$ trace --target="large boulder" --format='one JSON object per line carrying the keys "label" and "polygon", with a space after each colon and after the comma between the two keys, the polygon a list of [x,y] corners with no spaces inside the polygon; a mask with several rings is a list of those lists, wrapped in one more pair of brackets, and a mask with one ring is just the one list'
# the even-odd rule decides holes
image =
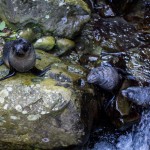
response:
{"label": "large boulder", "polygon": [[111,18],[105,19],[107,18],[101,18],[97,16],[93,16],[93,17],[90,22],[85,25],[81,33],[81,35],[76,43],[80,43],[85,46],[84,47],[85,52],[94,54],[99,55],[101,55],[101,51],[111,52],[115,52],[128,51],[129,49],[137,47],[140,43],[136,37],[137,37],[137,32],[136,28],[132,25],[128,24],[124,19],[115,17],[116,18]]}
{"label": "large boulder", "polygon": [[6,21],[6,23],[10,25],[10,24],[14,27],[21,27],[28,24],[35,24],[41,28],[44,32],[50,32],[56,35],[66,37],[70,37],[70,38],[76,34],[84,24],[85,23],[90,19],[90,10],[85,2],[81,0],[75,1],[77,0],[47,0],[43,1],[39,0],[28,1],[12,0],[0,0],[0,18],[1,18]]}
{"label": "large boulder", "polygon": [[[84,86],[84,88],[80,87],[77,81],[85,76],[85,70],[80,66],[75,65],[71,64],[66,64],[58,58],[39,50],[38,49],[37,54],[42,59],[37,61],[36,66],[41,69],[51,63],[51,68],[44,77],[37,77],[29,73],[17,73],[15,76],[0,82],[0,149],[7,149],[29,149],[32,147],[42,149],[49,149],[65,147],[82,144],[86,138],[86,136],[91,127],[94,115],[95,111],[93,111],[95,102],[93,99],[93,90],[87,85]],[[3,76],[8,73],[8,69],[4,66],[0,66],[0,76]]]}

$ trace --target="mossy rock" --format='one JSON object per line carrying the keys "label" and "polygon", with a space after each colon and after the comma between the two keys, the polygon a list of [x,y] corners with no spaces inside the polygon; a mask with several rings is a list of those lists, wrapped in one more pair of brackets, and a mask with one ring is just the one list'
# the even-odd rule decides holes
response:
{"label": "mossy rock", "polygon": [[21,30],[19,34],[19,37],[23,38],[31,42],[32,42],[36,39],[36,35],[32,29],[30,28],[26,28],[28,29]]}
{"label": "mossy rock", "polygon": [[56,40],[56,45],[58,49],[56,52],[57,55],[61,55],[74,48],[75,46],[75,42],[71,40],[67,39],[63,38],[65,39],[60,39]]}
{"label": "mossy rock", "polygon": [[[89,95],[94,96],[88,92],[92,90],[90,90],[85,88],[81,89],[78,85],[74,85],[74,81],[76,81],[81,78],[85,76],[85,74],[81,74],[82,67],[77,66],[67,63],[52,55],[41,50],[36,50],[36,54],[42,59],[36,61],[36,67],[40,69],[44,68],[50,64],[52,68],[42,77],[38,77],[30,73],[16,73],[16,75],[0,82],[0,115],[0,129],[4,129],[4,131],[0,137],[0,143],[4,143],[5,141],[11,145],[11,148],[16,149],[16,144],[19,145],[17,149],[21,149],[23,144],[30,148],[30,144],[36,149],[54,149],[54,148],[58,149],[62,146],[62,150],[65,146],[80,145],[83,141],[83,136],[86,135],[83,120],[81,121],[81,107],[82,95],[89,93]],[[3,65],[0,68],[0,77],[6,75],[10,70]],[[88,114],[85,108],[82,112]],[[69,65],[74,69],[68,70]],[[74,72],[75,68],[81,68],[77,70],[79,71]],[[7,149],[10,149],[9,145],[6,144]],[[93,120],[90,112],[90,119]],[[87,105],[89,101],[85,100]]]}
{"label": "mossy rock", "polygon": [[54,37],[50,36],[45,36],[47,37],[43,37],[39,39],[35,42],[34,47],[37,49],[45,50],[46,51],[50,51],[52,48],[53,50],[53,48],[55,45],[55,41]]}

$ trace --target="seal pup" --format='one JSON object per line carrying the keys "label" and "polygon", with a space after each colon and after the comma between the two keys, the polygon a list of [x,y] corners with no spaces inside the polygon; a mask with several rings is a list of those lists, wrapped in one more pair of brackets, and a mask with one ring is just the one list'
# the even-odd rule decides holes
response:
{"label": "seal pup", "polygon": [[131,101],[137,104],[137,105],[146,106],[150,106],[150,87],[138,87],[134,86],[136,87],[130,87],[126,89],[122,90],[122,92],[121,92],[123,96],[127,98]]}
{"label": "seal pup", "polygon": [[8,42],[5,43],[3,50],[2,56],[2,60],[0,61],[0,65],[4,64],[10,69],[8,75],[4,76],[5,77],[0,78],[0,82],[1,81],[15,75],[17,71],[18,72],[29,72],[29,71],[35,75],[39,76],[43,76],[50,68],[50,66],[47,66],[44,70],[40,70],[35,67],[36,60],[36,56],[34,48],[30,42],[22,38],[19,38],[19,39]]}
{"label": "seal pup", "polygon": [[108,63],[102,63],[100,67],[93,68],[88,75],[87,78],[88,83],[92,83],[96,84],[100,87],[105,90],[112,91],[119,83],[120,77],[117,70]]}

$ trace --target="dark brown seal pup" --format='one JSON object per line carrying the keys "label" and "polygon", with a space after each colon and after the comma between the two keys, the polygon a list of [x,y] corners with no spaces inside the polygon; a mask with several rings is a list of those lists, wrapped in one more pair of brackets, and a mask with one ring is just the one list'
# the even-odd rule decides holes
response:
{"label": "dark brown seal pup", "polygon": [[118,74],[117,70],[108,63],[102,63],[100,67],[95,68],[91,70],[87,77],[88,84],[89,83],[93,83],[98,85],[102,88],[106,90],[111,91],[118,85],[120,78],[119,74]]}
{"label": "dark brown seal pup", "polygon": [[50,68],[49,66],[44,69],[45,70],[40,70],[35,67],[36,60],[36,56],[34,48],[31,44],[31,43],[26,40],[22,38],[12,41],[8,42],[6,42],[5,46],[4,44],[2,59],[0,65],[4,64],[3,63],[9,68],[10,68],[9,74],[4,77],[3,76],[0,80],[1,81],[15,75],[17,71],[18,72],[26,72],[30,71],[34,74],[38,76],[41,76],[45,74]]}

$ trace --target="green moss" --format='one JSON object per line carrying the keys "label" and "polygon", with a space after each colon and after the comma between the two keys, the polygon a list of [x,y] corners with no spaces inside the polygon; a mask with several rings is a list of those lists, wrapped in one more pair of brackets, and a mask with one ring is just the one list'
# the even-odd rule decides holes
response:
{"label": "green moss", "polygon": [[59,39],[56,41],[56,45],[57,45],[59,49],[67,50],[73,48],[75,46],[75,42],[71,40],[67,39]]}
{"label": "green moss", "polygon": [[83,9],[89,13],[91,13],[91,12],[87,4],[82,0],[65,0],[65,2],[71,4],[72,5],[76,5],[74,6],[79,5],[83,8]]}
{"label": "green moss", "polygon": [[35,34],[31,28],[26,28],[28,29],[22,30],[19,34],[19,36],[31,42],[32,42],[36,39],[36,35]]}
{"label": "green moss", "polygon": [[50,36],[46,36],[46,37],[41,38],[36,41],[34,45],[34,46],[36,49],[40,49],[48,51],[52,49],[55,45],[55,41],[54,37]]}
{"label": "green moss", "polygon": [[36,63],[36,67],[40,69],[42,69],[51,64],[60,63],[61,61],[59,58],[52,55],[41,50],[36,50],[36,53],[38,57],[40,57],[41,60],[38,60],[37,58]]}

